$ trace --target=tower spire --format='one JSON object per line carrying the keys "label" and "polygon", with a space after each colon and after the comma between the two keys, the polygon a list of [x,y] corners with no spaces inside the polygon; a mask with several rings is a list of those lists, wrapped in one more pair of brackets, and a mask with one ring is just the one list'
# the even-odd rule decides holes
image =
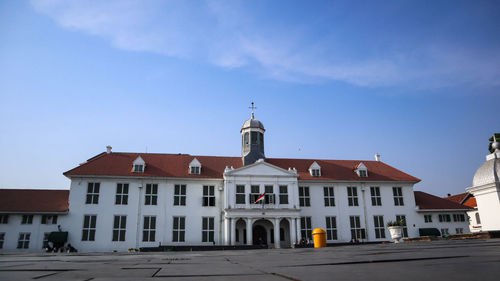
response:
{"label": "tower spire", "polygon": [[255,119],[254,116],[254,109],[256,109],[258,108],[254,106],[254,102],[251,102],[251,106],[248,108],[252,110],[251,115],[251,119]]}

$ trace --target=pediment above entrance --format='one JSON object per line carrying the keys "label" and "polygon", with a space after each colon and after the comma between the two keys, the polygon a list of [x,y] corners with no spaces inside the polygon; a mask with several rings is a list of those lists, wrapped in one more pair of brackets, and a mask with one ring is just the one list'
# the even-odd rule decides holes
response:
{"label": "pediment above entrance", "polygon": [[226,176],[271,176],[292,177],[298,177],[294,170],[286,170],[281,168],[265,162],[260,160],[252,164],[236,169],[227,171],[223,174]]}

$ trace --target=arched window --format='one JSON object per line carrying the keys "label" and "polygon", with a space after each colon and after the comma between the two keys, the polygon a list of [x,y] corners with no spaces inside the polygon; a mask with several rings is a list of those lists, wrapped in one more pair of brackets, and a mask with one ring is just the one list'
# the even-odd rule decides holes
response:
{"label": "arched window", "polygon": [[247,131],[244,135],[244,144],[247,145],[249,144],[249,134]]}

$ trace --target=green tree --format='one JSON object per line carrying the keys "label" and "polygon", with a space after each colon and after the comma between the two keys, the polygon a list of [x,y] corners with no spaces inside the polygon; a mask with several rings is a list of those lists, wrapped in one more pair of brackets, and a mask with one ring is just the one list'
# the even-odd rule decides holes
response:
{"label": "green tree", "polygon": [[[488,149],[489,149],[490,153],[492,153],[495,151],[492,148],[493,140],[494,140],[493,136],[489,138],[489,142],[490,141]],[[500,142],[500,133],[494,133],[495,139],[496,137],[497,142]]]}

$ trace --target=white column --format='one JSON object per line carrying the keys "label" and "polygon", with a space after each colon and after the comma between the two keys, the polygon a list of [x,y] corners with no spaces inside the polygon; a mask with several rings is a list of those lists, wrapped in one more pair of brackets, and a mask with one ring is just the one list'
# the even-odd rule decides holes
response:
{"label": "white column", "polygon": [[232,218],[231,221],[230,226],[231,224],[230,233],[230,237],[231,245],[235,245],[236,243],[236,222],[237,218]]}
{"label": "white column", "polygon": [[275,218],[274,221],[274,246],[276,249],[280,248],[280,220],[279,218]]}
{"label": "white column", "polygon": [[296,237],[296,219],[294,218],[290,218],[289,222],[290,228],[290,239],[291,247],[293,248],[297,242]]}
{"label": "white column", "polygon": [[297,219],[294,219],[296,223],[296,229],[297,237],[297,241],[300,242],[301,238],[302,240],[301,231],[300,218],[295,218]]}
{"label": "white column", "polygon": [[225,245],[229,245],[230,239],[230,228],[231,218],[229,218],[225,217],[224,222],[224,243]]}
{"label": "white column", "polygon": [[252,245],[253,243],[253,228],[252,230],[253,223],[253,219],[251,218],[247,218],[246,221],[246,230],[247,236],[246,234],[247,240],[247,245]]}

